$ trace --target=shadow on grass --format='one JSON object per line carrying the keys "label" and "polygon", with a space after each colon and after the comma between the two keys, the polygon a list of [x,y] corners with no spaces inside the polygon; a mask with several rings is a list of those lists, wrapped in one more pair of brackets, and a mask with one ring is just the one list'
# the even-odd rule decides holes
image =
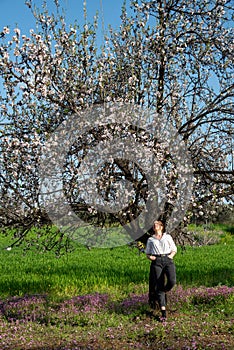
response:
{"label": "shadow on grass", "polygon": [[224,227],[224,231],[231,234],[232,235],[234,235],[234,226],[230,226],[225,228]]}

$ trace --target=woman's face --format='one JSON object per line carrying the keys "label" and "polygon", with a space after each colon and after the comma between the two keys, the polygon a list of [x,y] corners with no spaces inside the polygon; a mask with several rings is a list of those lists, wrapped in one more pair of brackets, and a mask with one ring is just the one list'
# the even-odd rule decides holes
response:
{"label": "woman's face", "polygon": [[155,221],[154,224],[154,231],[163,231],[164,226],[162,222],[160,221]]}

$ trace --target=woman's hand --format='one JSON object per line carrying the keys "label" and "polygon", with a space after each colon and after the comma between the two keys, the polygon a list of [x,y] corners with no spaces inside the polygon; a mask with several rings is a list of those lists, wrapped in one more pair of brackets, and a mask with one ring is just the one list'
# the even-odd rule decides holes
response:
{"label": "woman's hand", "polygon": [[173,260],[174,257],[176,253],[177,252],[173,251],[168,255],[168,259],[169,258]]}
{"label": "woman's hand", "polygon": [[155,261],[156,259],[156,257],[152,255],[147,255],[147,258],[152,261]]}

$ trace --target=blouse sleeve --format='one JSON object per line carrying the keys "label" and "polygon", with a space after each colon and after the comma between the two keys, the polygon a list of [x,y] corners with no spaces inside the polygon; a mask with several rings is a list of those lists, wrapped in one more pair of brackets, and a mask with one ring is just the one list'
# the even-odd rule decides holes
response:
{"label": "blouse sleeve", "polygon": [[168,235],[168,240],[171,250],[172,251],[177,252],[177,248],[173,239],[171,235]]}
{"label": "blouse sleeve", "polygon": [[152,243],[150,239],[150,237],[147,241],[145,253],[147,254],[145,255],[149,255],[152,254]]}

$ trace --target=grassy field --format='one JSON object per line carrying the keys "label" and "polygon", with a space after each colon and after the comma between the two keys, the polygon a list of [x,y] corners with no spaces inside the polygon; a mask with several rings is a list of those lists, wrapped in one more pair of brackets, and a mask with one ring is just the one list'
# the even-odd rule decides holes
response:
{"label": "grassy field", "polygon": [[39,253],[35,250],[23,255],[21,248],[15,248],[9,251],[5,249],[8,245],[8,239],[0,238],[0,350],[18,350],[107,349],[234,349],[233,335],[234,289],[233,236],[223,235],[218,244],[180,248],[175,258],[177,273],[177,286],[169,293],[168,318],[166,322],[159,322],[158,313],[152,314],[148,310],[147,299],[149,263],[144,254],[139,253],[137,249],[126,246],[112,249],[88,249],[77,246],[75,251],[58,259],[53,253]]}
{"label": "grassy field", "polygon": [[[90,251],[83,247],[79,247],[72,253],[57,259],[53,253],[38,253],[34,249],[23,256],[21,248],[16,248],[8,251],[3,248],[7,246],[7,240],[2,240],[0,246],[0,296],[4,297],[15,296],[21,296],[25,294],[45,293],[52,298],[58,298],[71,297],[75,295],[89,293],[96,291],[103,293],[117,293],[115,292],[130,293],[132,286],[141,285],[146,286],[148,281],[149,263],[144,254],[139,254],[138,250],[125,246],[112,249],[92,249]],[[208,286],[225,285],[230,286],[234,285],[233,262],[233,244],[218,244],[205,246],[187,247],[185,250],[179,249],[178,253],[175,258],[177,270],[177,279],[178,283],[184,286]]]}

